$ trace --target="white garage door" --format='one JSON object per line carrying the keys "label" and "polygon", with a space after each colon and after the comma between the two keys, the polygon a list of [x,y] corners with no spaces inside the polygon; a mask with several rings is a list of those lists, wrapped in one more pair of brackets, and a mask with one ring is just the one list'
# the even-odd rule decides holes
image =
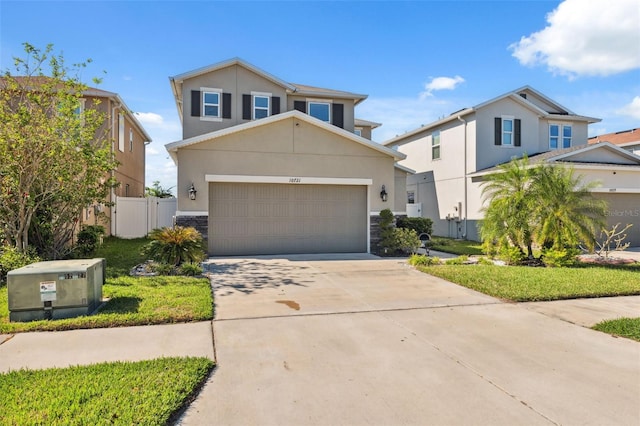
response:
{"label": "white garage door", "polygon": [[367,252],[367,187],[360,185],[314,185],[234,183],[211,183],[209,187],[209,254],[214,255],[234,255]]}

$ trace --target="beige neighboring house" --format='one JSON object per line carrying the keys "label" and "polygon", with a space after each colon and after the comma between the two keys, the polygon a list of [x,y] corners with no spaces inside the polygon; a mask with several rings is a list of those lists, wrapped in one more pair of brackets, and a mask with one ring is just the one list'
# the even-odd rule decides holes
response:
{"label": "beige neighboring house", "polygon": [[[96,108],[105,114],[106,120],[104,127],[108,132],[111,143],[111,150],[119,164],[112,174],[119,185],[110,192],[107,203],[115,203],[116,197],[144,197],[145,191],[145,146],[151,142],[151,138],[118,94],[100,89],[89,87],[83,94],[83,103],[81,108]],[[91,225],[98,224],[104,226],[107,235],[111,235],[114,231],[116,208],[103,205],[92,205],[83,212],[81,223]],[[105,213],[107,220],[102,219],[97,216],[99,212]]]}
{"label": "beige neighboring house", "polygon": [[389,140],[384,145],[404,153],[407,157],[399,163],[416,171],[407,178],[406,210],[409,215],[431,218],[435,235],[479,240],[478,225],[482,219],[484,203],[481,184],[486,176],[496,172],[496,166],[527,155],[532,163],[543,162],[563,167],[572,167],[586,182],[597,181],[600,186],[593,191],[595,196],[608,202],[608,225],[633,223],[627,239],[635,246],[640,246],[640,157],[618,145],[607,142],[588,144],[588,125],[601,120],[577,114],[529,86],[525,86],[475,106],[455,112],[449,116]]}
{"label": "beige neighboring house", "polygon": [[176,224],[195,226],[207,238],[209,255],[235,255],[368,252],[374,243],[370,232],[380,211],[386,208],[396,210],[396,195],[405,193],[406,175],[412,171],[395,165],[406,156],[370,140],[371,130],[380,124],[354,118],[355,106],[366,99],[365,95],[286,82],[238,58],[235,58],[171,77],[170,82],[183,128],[183,139],[165,145],[178,168]]}

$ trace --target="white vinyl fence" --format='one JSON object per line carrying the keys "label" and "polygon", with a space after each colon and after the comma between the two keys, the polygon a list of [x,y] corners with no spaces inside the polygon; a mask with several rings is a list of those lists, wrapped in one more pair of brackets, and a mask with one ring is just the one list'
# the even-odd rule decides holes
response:
{"label": "white vinyl fence", "polygon": [[143,198],[125,197],[116,197],[116,204],[112,210],[112,216],[111,220],[112,230],[112,234],[121,238],[137,238],[146,236],[152,229],[172,226],[177,207],[177,198],[165,198],[147,197]]}

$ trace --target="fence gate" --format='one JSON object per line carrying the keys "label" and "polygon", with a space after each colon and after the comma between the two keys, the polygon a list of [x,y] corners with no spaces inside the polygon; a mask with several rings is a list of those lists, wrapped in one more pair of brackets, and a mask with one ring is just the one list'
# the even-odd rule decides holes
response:
{"label": "fence gate", "polygon": [[127,197],[116,197],[116,204],[112,211],[112,234],[121,238],[138,238],[146,236],[153,229],[158,228],[172,226],[177,207],[177,198],[167,198],[147,197],[143,198]]}

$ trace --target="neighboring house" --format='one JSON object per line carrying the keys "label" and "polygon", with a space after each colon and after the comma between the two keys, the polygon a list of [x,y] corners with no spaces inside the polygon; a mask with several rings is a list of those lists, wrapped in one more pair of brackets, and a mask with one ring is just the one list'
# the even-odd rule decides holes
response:
{"label": "neighboring house", "polygon": [[634,128],[634,129],[605,134],[589,138],[588,143],[593,144],[603,142],[608,142],[630,151],[640,156],[640,128]]}
{"label": "neighboring house", "polygon": [[374,243],[370,231],[380,210],[394,207],[396,194],[405,194],[407,170],[394,164],[406,156],[369,140],[371,131],[380,124],[356,119],[354,115],[355,106],[366,99],[366,95],[288,83],[238,58],[229,60],[171,77],[170,82],[183,128],[183,139],[165,146],[178,167],[176,223],[195,226],[207,238],[209,255],[220,255],[352,252],[368,252]]}
{"label": "neighboring house", "polygon": [[484,176],[496,171],[495,166],[528,155],[532,163],[542,161],[553,164],[572,167],[587,181],[599,181],[602,185],[594,191],[595,195],[609,202],[609,224],[622,223],[634,223],[629,236],[633,245],[640,245],[640,157],[610,143],[587,145],[587,125],[601,120],[574,113],[531,87],[526,86],[473,107],[461,110],[442,119],[387,141],[383,144],[407,155],[401,164],[418,172],[407,177],[407,214],[431,218],[434,222],[433,231],[436,235],[479,240],[477,225],[483,217],[482,181]]}
{"label": "neighboring house", "polygon": [[[117,197],[144,197],[145,191],[145,146],[151,142],[151,138],[117,93],[89,87],[83,94],[84,101],[80,108],[96,108],[105,114],[106,120],[104,126],[108,130],[111,141],[111,150],[119,164],[112,174],[119,185],[111,191],[107,203],[114,203]],[[108,235],[114,232],[117,219],[115,207],[96,205],[86,209],[83,213],[82,223],[103,225]],[[108,217],[106,221],[96,217],[96,212],[102,212]]]}

